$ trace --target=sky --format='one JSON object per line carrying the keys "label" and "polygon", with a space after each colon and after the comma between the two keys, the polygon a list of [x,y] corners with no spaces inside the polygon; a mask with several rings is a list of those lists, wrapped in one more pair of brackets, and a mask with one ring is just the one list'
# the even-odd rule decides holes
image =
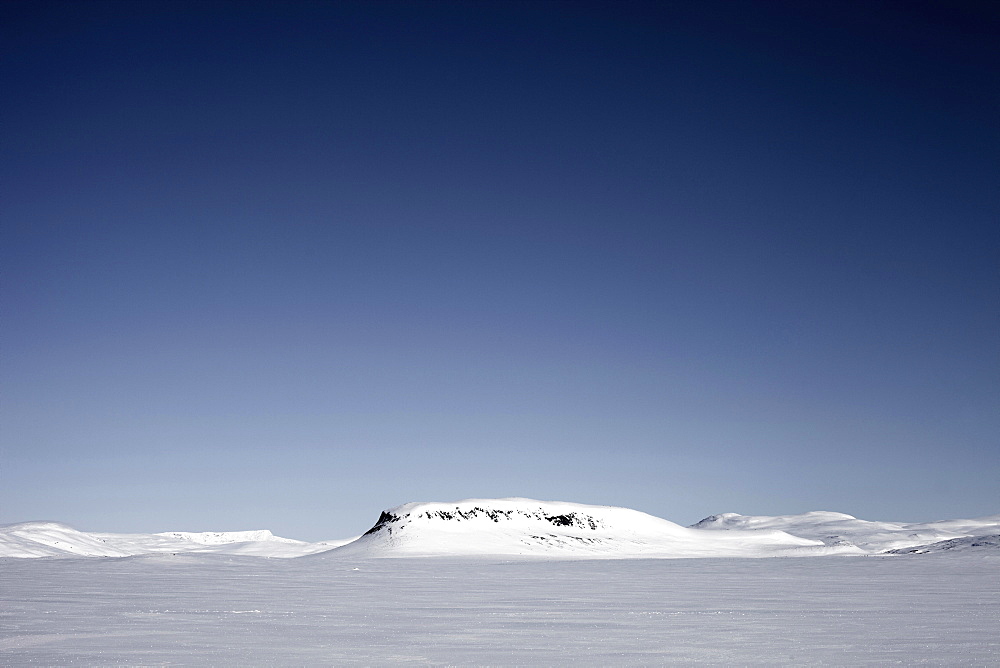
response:
{"label": "sky", "polygon": [[635,508],[685,525],[720,512],[773,515],[826,509],[878,520],[922,521],[1000,513],[1000,91],[997,5],[971,2],[438,2],[4,2],[0,14],[0,524],[50,518],[87,531],[141,532],[267,529],[304,541],[346,537],[370,528],[382,509],[408,502],[516,496]]}

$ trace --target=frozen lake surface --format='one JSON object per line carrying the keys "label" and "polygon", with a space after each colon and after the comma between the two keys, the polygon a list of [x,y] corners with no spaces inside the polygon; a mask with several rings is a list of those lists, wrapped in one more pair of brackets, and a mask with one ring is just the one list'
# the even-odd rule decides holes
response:
{"label": "frozen lake surface", "polygon": [[628,665],[698,662],[721,664],[904,664],[1000,665],[1000,559],[994,556],[946,553],[911,556],[645,560],[543,560],[482,558],[362,559],[324,555],[294,559],[269,559],[223,555],[194,555],[75,559],[0,559],[0,665],[214,664],[293,665],[313,664]]}

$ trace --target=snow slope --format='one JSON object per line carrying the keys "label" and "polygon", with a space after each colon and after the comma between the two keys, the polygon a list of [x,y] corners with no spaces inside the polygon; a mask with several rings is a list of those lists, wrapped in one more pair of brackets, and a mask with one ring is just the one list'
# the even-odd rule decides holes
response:
{"label": "snow slope", "polygon": [[58,522],[27,522],[0,527],[0,557],[64,557],[68,556],[117,557],[165,553],[203,553],[234,554],[267,557],[296,557],[327,550],[350,541],[346,540],[311,543],[273,536],[268,530],[200,533],[180,532],[148,534],[85,533]]}
{"label": "snow slope", "polygon": [[1000,534],[972,536],[942,541],[926,545],[888,550],[892,554],[917,554],[940,553],[952,551],[963,552],[979,552],[996,554],[1000,552]]}
{"label": "snow slope", "polygon": [[802,556],[859,552],[856,548],[824,545],[820,540],[798,537],[779,530],[760,530],[733,532],[705,531],[686,527],[637,511],[623,508],[510,498],[506,499],[472,499],[451,503],[410,503],[383,512],[375,526],[356,541],[331,551],[330,555],[376,557],[486,555],[511,555],[566,558],[611,558],[652,557],[656,558]]}
{"label": "snow slope", "polygon": [[764,529],[784,531],[797,536],[819,540],[830,546],[856,547],[866,553],[877,553],[961,538],[1000,533],[1000,514],[971,520],[951,520],[923,523],[898,523],[861,520],[847,514],[818,511],[797,515],[775,516],[747,516],[731,513],[710,516],[691,526],[697,529],[741,532]]}

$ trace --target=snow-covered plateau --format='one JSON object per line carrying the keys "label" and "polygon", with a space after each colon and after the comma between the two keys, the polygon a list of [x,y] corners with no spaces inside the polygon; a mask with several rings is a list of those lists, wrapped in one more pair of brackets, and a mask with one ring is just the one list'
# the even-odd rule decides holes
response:
{"label": "snow-covered plateau", "polygon": [[141,534],[84,533],[54,522],[21,523],[0,528],[0,665],[210,664],[215,665],[397,664],[498,665],[651,665],[673,663],[836,665],[913,664],[1000,665],[1000,516],[915,524],[872,522],[829,511],[779,517],[714,515],[688,528],[629,509],[515,499],[477,500],[448,503],[415,503],[384,511],[368,533],[354,540],[308,543],[275,537],[269,531]]}

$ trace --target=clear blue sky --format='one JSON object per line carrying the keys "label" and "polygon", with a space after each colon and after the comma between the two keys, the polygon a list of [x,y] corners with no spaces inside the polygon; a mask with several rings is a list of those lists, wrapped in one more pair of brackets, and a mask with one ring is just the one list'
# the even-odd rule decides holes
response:
{"label": "clear blue sky", "polygon": [[4,2],[0,11],[0,196],[0,523],[53,518],[86,530],[129,531],[270,529],[303,540],[340,537],[367,530],[383,508],[410,501],[519,496],[631,507],[686,524],[712,513],[782,514],[824,509],[875,519],[924,520],[1000,513],[1000,90],[996,41],[1000,20],[996,3],[629,2],[503,3]]}

